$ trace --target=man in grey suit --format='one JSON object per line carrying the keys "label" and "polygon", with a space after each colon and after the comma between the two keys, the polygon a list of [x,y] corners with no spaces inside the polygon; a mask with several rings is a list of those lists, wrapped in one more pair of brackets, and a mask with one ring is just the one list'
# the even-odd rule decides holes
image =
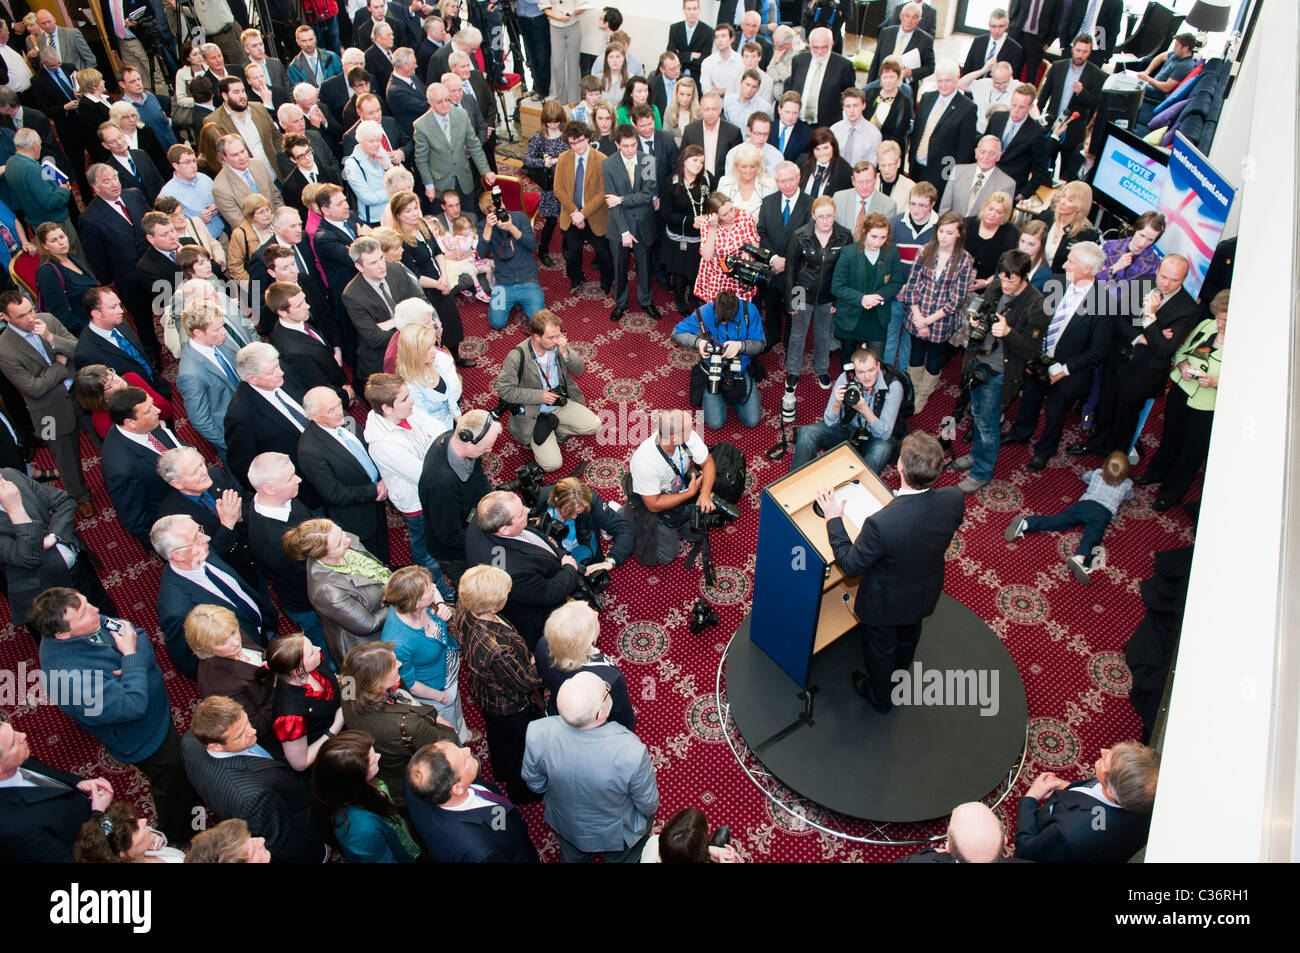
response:
{"label": "man in grey suit", "polygon": [[90,491],[83,479],[75,408],[70,391],[73,374],[71,362],[77,341],[52,314],[36,312],[30,300],[17,291],[7,291],[0,295],[0,314],[10,325],[0,336],[0,371],[22,395],[26,403],[37,437],[47,441],[67,494],[78,502],[77,515],[87,519],[95,514]]}
{"label": "man in grey suit", "polygon": [[1004,192],[1014,200],[1016,192],[1016,181],[996,166],[1002,156],[1002,145],[999,136],[987,135],[980,139],[976,147],[974,163],[956,165],[944,191],[939,208],[940,215],[952,209],[965,216],[978,215],[983,205],[993,193]]}
{"label": "man in grey suit", "polygon": [[180,318],[180,327],[185,340],[175,384],[182,396],[190,423],[214,448],[224,463],[227,455],[224,427],[226,413],[240,380],[236,371],[237,347],[228,337],[224,312],[212,303],[200,302],[185,309]]}
{"label": "man in grey suit", "polygon": [[462,197],[464,205],[475,207],[479,190],[478,181],[470,167],[470,160],[489,188],[496,180],[488,165],[482,144],[471,128],[468,114],[462,110],[453,110],[446,87],[439,82],[427,86],[426,97],[431,109],[414,122],[416,169],[424,184],[426,196],[431,202],[438,191],[453,187]]}
{"label": "man in grey suit", "polygon": [[861,160],[853,168],[853,188],[840,190],[833,195],[836,212],[836,222],[849,230],[856,236],[858,222],[874,211],[891,218],[896,208],[894,201],[878,188],[878,178],[875,166],[867,160]]}
{"label": "man in grey suit", "polygon": [[602,166],[607,204],[610,208],[606,233],[614,261],[615,284],[614,289],[616,305],[610,315],[610,320],[619,321],[628,308],[628,258],[635,255],[637,275],[637,298],[643,310],[653,319],[660,319],[660,313],[651,301],[651,282],[654,247],[657,182],[652,165],[640,160],[636,128],[628,124],[620,124],[613,130],[618,152],[606,159]]}
{"label": "man in grey suit", "polygon": [[628,728],[608,720],[612,702],[607,684],[593,672],[580,672],[563,683],[555,699],[559,714],[529,723],[521,776],[530,789],[544,795],[546,822],[556,831],[563,860],[570,863],[590,862],[594,854],[602,853],[606,863],[638,862],[658,808],[659,796],[654,771],[645,745]]}
{"label": "man in grey suit", "polygon": [[357,338],[356,355],[356,381],[365,382],[371,374],[383,372],[383,359],[390,339],[395,332],[395,304],[410,298],[423,298],[423,292],[404,265],[387,261],[377,240],[363,236],[353,241],[349,247],[349,255],[357,270],[357,276],[349,281],[342,293],[343,310],[355,329]]}
{"label": "man in grey suit", "polygon": [[467,113],[472,129],[479,140],[486,147],[488,138],[487,123],[475,99],[465,96],[465,83],[453,73],[448,73],[443,76],[442,83],[446,87],[453,109],[462,109]]}
{"label": "man in grey suit", "polygon": [[77,28],[57,26],[54,16],[47,10],[37,11],[37,29],[34,35],[37,50],[47,46],[54,46],[60,56],[61,63],[71,67],[77,71],[96,67],[95,57],[84,37]]}

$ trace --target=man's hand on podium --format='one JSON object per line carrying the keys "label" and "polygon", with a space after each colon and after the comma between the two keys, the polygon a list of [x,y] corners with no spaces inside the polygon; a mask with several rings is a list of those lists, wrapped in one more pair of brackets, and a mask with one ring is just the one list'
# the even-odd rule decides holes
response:
{"label": "man's hand on podium", "polygon": [[825,486],[818,494],[817,499],[826,520],[841,517],[844,511],[844,505],[834,495],[834,489]]}

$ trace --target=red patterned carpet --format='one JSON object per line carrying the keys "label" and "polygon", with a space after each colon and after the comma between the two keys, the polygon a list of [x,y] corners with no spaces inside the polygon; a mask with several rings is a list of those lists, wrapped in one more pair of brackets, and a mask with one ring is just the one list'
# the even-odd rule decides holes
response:
{"label": "red patterned carpet", "polygon": [[[1130,681],[1122,646],[1142,614],[1137,582],[1150,574],[1154,552],[1191,543],[1192,525],[1180,508],[1155,515],[1152,488],[1141,488],[1112,524],[1106,538],[1107,561],[1087,589],[1076,584],[1064,563],[1079,535],[1038,534],[1009,547],[1002,538],[1007,521],[1017,512],[1055,512],[1078,499],[1084,466],[1061,454],[1041,476],[1023,470],[1030,450],[1016,445],[1003,450],[994,482],[968,501],[966,518],[949,555],[946,592],[977,613],[1003,640],[1019,668],[1029,697],[1029,750],[1017,794],[1043,769],[1071,778],[1089,775],[1101,747],[1139,735],[1140,724],[1126,699]],[[685,806],[701,806],[713,826],[727,824],[746,862],[889,861],[915,848],[865,847],[826,835],[773,807],[739,769],[723,737],[714,692],[716,669],[728,637],[751,604],[759,488],[787,472],[789,457],[770,463],[762,454],[777,441],[783,358],[779,348],[763,359],[771,374],[762,387],[765,420],[748,433],[731,421],[719,436],[737,443],[749,457],[752,478],[740,521],[713,535],[718,587],[705,593],[699,569],[676,564],[649,570],[632,561],[615,572],[602,619],[601,649],[616,659],[628,679],[638,718],[638,734],[651,750],[661,796],[657,825]],[[636,311],[615,325],[607,319],[612,306],[593,282],[571,296],[562,270],[543,271],[542,284],[550,307],[564,317],[568,339],[588,360],[581,382],[589,405],[615,423],[687,403],[687,369],[695,358],[671,345],[671,297],[656,287],[655,302],[665,315],[658,324]],[[98,513],[79,528],[110,570],[104,581],[125,616],[153,634],[179,728],[184,731],[197,696],[192,684],[172,671],[159,634],[154,599],[161,568],[117,525],[89,442],[83,440],[87,475]],[[121,795],[152,809],[142,775],[109,759],[100,746],[57,709],[1,700],[42,760],[86,776],[106,775]],[[519,316],[501,333],[488,330],[485,305],[460,298],[467,336],[464,353],[479,358],[479,367],[466,371],[464,408],[494,406],[492,384],[503,357],[524,335]],[[598,437],[567,442],[563,474],[585,459],[588,482],[608,498],[623,499],[617,486],[633,448],[613,425]],[[19,673],[36,669],[33,642],[9,623],[7,605],[0,612],[0,664]],[[911,425],[935,433],[956,399],[956,367],[953,361],[946,370],[945,386]],[[505,434],[485,463],[495,483],[509,478],[528,453]],[[807,369],[799,388],[799,422],[819,420],[826,398]],[[686,625],[690,606],[703,592],[716,607],[722,624],[694,637]],[[558,848],[537,804],[523,809],[544,860],[557,861]],[[399,521],[390,517],[394,566],[403,565],[409,550]],[[1161,428],[1159,405],[1148,425],[1145,443],[1149,457]],[[1014,829],[1014,797],[1001,806],[1003,819]],[[188,423],[179,423],[181,439],[202,445]],[[468,700],[466,714],[475,728],[483,722]],[[807,803],[804,816],[820,820],[826,813]],[[940,485],[955,484],[961,475],[947,472]],[[1075,417],[1062,445],[1074,443]],[[891,467],[883,476],[895,488],[898,478]],[[847,826],[865,835],[866,825]]]}

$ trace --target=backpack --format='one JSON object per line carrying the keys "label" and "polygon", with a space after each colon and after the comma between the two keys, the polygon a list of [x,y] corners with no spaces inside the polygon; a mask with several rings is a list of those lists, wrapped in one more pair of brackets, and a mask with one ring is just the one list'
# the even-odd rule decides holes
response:
{"label": "backpack", "polygon": [[710,455],[714,462],[716,473],[713,491],[720,499],[735,505],[744,493],[748,480],[747,461],[742,451],[731,442],[721,441],[710,447]]}
{"label": "backpack", "polygon": [[905,421],[915,413],[914,391],[910,377],[906,374],[897,372],[891,365],[880,363],[880,370],[885,376],[887,387],[892,385],[893,381],[900,381],[903,391],[903,397],[891,436],[896,440],[900,440],[910,432]]}

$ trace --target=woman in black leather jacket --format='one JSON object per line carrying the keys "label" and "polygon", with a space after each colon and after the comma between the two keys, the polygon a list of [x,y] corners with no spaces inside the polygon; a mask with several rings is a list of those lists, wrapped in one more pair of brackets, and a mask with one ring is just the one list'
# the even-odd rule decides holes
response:
{"label": "woman in black leather jacket", "polygon": [[788,246],[786,270],[786,296],[791,306],[791,334],[786,356],[787,386],[795,386],[802,365],[804,348],[809,325],[814,331],[814,368],[821,389],[829,389],[831,382],[829,367],[835,298],[830,290],[840,251],[853,241],[851,231],[836,222],[834,201],[826,195],[813,201],[811,221],[794,232]]}

